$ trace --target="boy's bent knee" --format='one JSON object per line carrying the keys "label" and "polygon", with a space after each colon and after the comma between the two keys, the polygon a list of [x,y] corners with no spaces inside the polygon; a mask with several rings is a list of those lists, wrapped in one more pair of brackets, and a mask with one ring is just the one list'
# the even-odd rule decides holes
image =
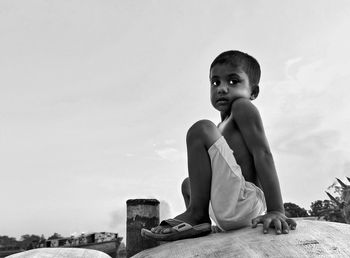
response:
{"label": "boy's bent knee", "polygon": [[190,143],[194,141],[201,141],[209,148],[221,135],[217,127],[214,123],[209,120],[200,120],[191,126],[187,133],[186,139],[187,143]]}
{"label": "boy's bent knee", "polygon": [[217,130],[217,128],[215,124],[209,120],[200,120],[192,125],[188,131],[187,134],[187,139],[193,137],[197,137],[204,134],[210,134],[210,132]]}
{"label": "boy's bent knee", "polygon": [[203,120],[200,120],[196,122],[191,126],[190,131],[193,127],[193,129],[199,128],[197,127],[202,128],[215,127],[216,129],[216,125],[211,121],[206,119],[201,119]]}

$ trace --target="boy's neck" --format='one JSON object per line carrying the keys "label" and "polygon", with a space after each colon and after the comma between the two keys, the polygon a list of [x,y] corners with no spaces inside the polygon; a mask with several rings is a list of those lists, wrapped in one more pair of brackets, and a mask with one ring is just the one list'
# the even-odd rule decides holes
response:
{"label": "boy's neck", "polygon": [[225,121],[228,117],[229,119],[230,113],[228,112],[220,112],[221,120],[221,122]]}

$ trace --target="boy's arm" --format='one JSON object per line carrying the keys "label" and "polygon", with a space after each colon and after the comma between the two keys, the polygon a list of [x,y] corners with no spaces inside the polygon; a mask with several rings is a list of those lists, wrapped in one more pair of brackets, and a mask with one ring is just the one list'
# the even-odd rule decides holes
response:
{"label": "boy's arm", "polygon": [[257,223],[263,223],[264,233],[266,233],[270,225],[273,224],[277,233],[288,233],[288,224],[291,224],[291,228],[294,229],[296,225],[293,219],[288,219],[285,215],[279,182],[273,159],[265,133],[259,112],[253,104],[249,100],[241,98],[235,101],[232,105],[232,114],[235,121],[251,154],[252,154],[256,171],[264,192],[267,206],[267,215],[257,217],[253,221],[253,227],[256,227]]}

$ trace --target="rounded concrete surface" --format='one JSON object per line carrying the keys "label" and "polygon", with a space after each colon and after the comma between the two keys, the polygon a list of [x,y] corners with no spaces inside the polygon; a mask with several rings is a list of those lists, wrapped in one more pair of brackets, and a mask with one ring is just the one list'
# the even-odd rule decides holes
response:
{"label": "rounded concrete surface", "polygon": [[350,257],[350,225],[346,224],[319,221],[297,220],[297,229],[292,231],[288,234],[277,235],[272,231],[267,234],[263,234],[261,225],[254,229],[248,227],[230,232],[211,234],[207,236],[198,238],[170,242],[154,248],[143,251],[132,257],[136,258],[153,257],[177,257],[179,258],[194,257],[291,257]]}
{"label": "rounded concrete surface", "polygon": [[109,258],[111,257],[102,252],[94,250],[78,248],[37,248],[39,249],[34,249],[27,251],[15,254],[8,256],[8,258]]}

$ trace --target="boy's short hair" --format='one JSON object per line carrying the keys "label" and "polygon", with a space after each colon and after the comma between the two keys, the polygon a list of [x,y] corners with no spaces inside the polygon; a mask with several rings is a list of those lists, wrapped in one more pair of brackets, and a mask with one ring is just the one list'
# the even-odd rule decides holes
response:
{"label": "boy's short hair", "polygon": [[210,71],[217,64],[235,64],[239,63],[242,64],[242,68],[246,73],[248,76],[251,85],[259,85],[260,78],[261,74],[260,66],[256,59],[253,57],[247,54],[237,50],[231,50],[224,52],[217,56],[212,63],[210,67]]}

